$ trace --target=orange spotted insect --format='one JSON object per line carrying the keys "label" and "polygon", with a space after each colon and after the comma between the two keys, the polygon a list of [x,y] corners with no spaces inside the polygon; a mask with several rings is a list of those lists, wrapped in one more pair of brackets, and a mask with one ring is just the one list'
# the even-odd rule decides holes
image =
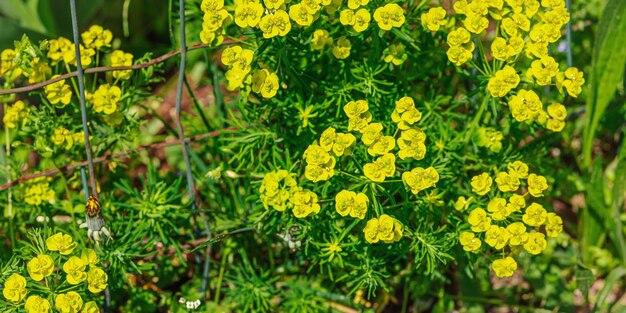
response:
{"label": "orange spotted insect", "polygon": [[85,206],[85,212],[88,217],[95,217],[100,215],[101,209],[101,205],[97,198],[93,195],[90,195]]}

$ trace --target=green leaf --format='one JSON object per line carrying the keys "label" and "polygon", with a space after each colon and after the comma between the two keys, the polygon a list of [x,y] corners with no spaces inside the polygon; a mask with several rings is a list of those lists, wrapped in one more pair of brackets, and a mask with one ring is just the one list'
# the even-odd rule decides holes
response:
{"label": "green leaf", "polygon": [[39,0],[29,0],[25,2],[21,0],[4,0],[0,2],[0,13],[12,19],[17,20],[19,25],[40,33],[46,33],[47,31],[39,16],[37,9]]}
{"label": "green leaf", "polygon": [[581,211],[580,226],[580,244],[583,263],[587,265],[591,264],[591,256],[590,249],[595,246],[599,246],[605,235],[604,230],[604,222],[611,217],[609,208],[605,202],[604,194],[605,186],[604,188],[605,180],[601,158],[597,158],[594,163],[593,170],[586,189],[586,207]]}
{"label": "green leaf", "polygon": [[608,0],[598,27],[598,36],[595,43],[592,59],[593,70],[590,79],[590,87],[587,100],[588,126],[584,131],[583,154],[583,163],[588,169],[591,165],[593,141],[600,121],[616,91],[617,87],[623,76],[626,63],[626,28],[626,1],[620,0]]}
{"label": "green leaf", "polygon": [[597,296],[595,304],[592,312],[606,312],[610,311],[604,305],[610,305],[609,303],[605,304],[606,299],[613,288],[622,281],[622,277],[626,275],[626,268],[622,267],[617,267],[610,272],[606,278],[603,286]]}

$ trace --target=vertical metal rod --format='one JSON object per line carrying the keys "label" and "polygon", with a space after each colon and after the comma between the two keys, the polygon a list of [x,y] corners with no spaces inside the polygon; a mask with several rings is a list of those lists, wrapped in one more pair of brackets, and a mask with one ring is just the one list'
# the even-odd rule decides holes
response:
{"label": "vertical metal rod", "polygon": [[91,187],[91,193],[95,195],[98,199],[98,194],[96,186],[94,169],[92,153],[89,136],[89,131],[87,121],[87,112],[85,98],[85,91],[83,69],[81,62],[80,49],[80,38],[77,20],[76,0],[70,0],[70,4],[72,24],[73,34],[75,49],[77,68],[77,72],[79,91],[79,97],[83,130],[84,134],[85,146],[88,164],[89,175],[89,179]]}
{"label": "vertical metal rod", "polygon": [[[178,136],[182,146],[184,159],[185,163],[189,197],[192,204],[192,211],[195,215],[196,207],[196,201],[195,188],[191,166],[189,155],[189,147],[187,139],[184,134],[181,116],[182,97],[182,93],[185,80],[185,73],[187,52],[186,41],[184,0],[179,0],[180,42],[181,51],[180,58],[180,64],[176,100],[176,108],[175,113],[177,121],[178,132]],[[207,246],[205,257],[205,261],[203,269],[202,291],[207,291],[211,247]],[[203,220],[207,236],[211,237],[211,231],[205,215],[202,212],[200,215]]]}

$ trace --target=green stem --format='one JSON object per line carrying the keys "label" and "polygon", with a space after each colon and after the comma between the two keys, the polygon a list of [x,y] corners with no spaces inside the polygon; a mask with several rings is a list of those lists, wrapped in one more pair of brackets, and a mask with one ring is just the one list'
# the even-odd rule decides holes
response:
{"label": "green stem", "polygon": [[[220,295],[221,287],[224,275],[226,262],[225,262],[228,256],[227,252],[223,256],[220,264],[220,268],[216,290],[214,301],[217,304],[219,304]],[[230,249],[225,249],[225,252],[229,251],[228,250]]]}
{"label": "green stem", "polygon": [[490,96],[485,96],[478,111],[475,116],[471,123],[470,128],[467,133],[465,139],[465,143],[469,142],[477,127],[484,111],[485,111],[489,97]]}

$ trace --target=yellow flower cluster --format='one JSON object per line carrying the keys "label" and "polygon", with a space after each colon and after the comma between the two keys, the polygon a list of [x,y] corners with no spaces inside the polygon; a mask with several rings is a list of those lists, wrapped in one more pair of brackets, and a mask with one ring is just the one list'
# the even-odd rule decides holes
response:
{"label": "yellow flower cluster", "polygon": [[[62,61],[67,65],[77,66],[75,45],[68,39],[60,36],[59,38],[50,40],[47,55],[51,65],[55,65]],[[81,64],[84,68],[92,64],[92,57],[94,57],[96,53],[95,49],[91,48],[87,48],[82,44],[79,45],[81,60]]]}
{"label": "yellow flower cluster", "polygon": [[404,10],[398,4],[392,3],[388,3],[383,6],[376,9],[373,15],[374,19],[382,30],[389,31],[394,27],[398,28],[402,26],[405,21]]}
{"label": "yellow flower cluster", "polygon": [[380,241],[387,243],[390,243],[398,241],[402,238],[403,230],[403,225],[399,221],[392,217],[386,214],[382,214],[379,218],[373,218],[368,221],[363,231],[365,235],[365,239],[370,243],[376,243]]}
{"label": "yellow flower cluster", "polygon": [[[470,37],[472,33],[480,37],[484,36],[489,23],[489,16],[495,21],[497,30],[490,46],[491,57],[495,58],[493,72],[487,72],[490,78],[486,88],[492,96],[497,98],[508,97],[507,102],[513,118],[519,122],[531,123],[536,122],[550,130],[557,132],[563,129],[566,112],[564,107],[559,106],[548,112],[544,111],[543,104],[535,92],[527,88],[514,91],[520,83],[520,73],[527,79],[523,83],[538,86],[555,86],[562,94],[564,88],[571,97],[578,97],[585,81],[583,73],[573,66],[564,71],[560,71],[558,62],[548,54],[548,45],[557,41],[561,36],[561,28],[571,19],[564,0],[511,0],[497,1],[459,0],[454,3],[454,11],[461,16],[462,25],[448,33],[447,42],[449,47],[447,53],[449,60],[459,66],[471,60],[474,47]],[[440,23],[444,25],[445,10],[435,7],[422,15],[422,23],[431,30],[436,30]],[[525,70],[517,71],[514,64],[527,62],[531,65]]]}
{"label": "yellow flower cluster", "polygon": [[371,19],[371,14],[367,9],[363,8],[357,10],[356,12],[349,8],[340,12],[340,24],[348,26],[352,26],[353,30],[359,33],[365,31],[369,26]]}
{"label": "yellow flower cluster", "polygon": [[275,73],[271,73],[265,69],[256,70],[252,75],[248,75],[251,71],[251,66],[254,56],[254,51],[237,46],[230,46],[224,50],[221,56],[221,62],[230,68],[225,75],[228,82],[227,86],[229,90],[233,90],[238,89],[250,84],[252,91],[259,94],[265,98],[271,98],[275,96],[279,88],[279,81],[278,77]]}
{"label": "yellow flower cluster", "polygon": [[[515,161],[507,165],[507,171],[500,172],[496,175],[495,182],[500,193],[514,193],[507,198],[500,196],[494,196],[486,203],[487,211],[480,206],[481,202],[476,202],[475,208],[471,209],[467,218],[471,231],[464,231],[459,234],[459,241],[465,251],[476,252],[481,248],[483,242],[495,250],[500,250],[504,253],[508,247],[510,255],[502,259],[495,260],[492,264],[492,268],[498,277],[509,277],[517,270],[517,264],[511,255],[519,254],[522,249],[535,256],[540,253],[547,247],[546,236],[557,237],[562,230],[562,219],[554,213],[550,213],[540,204],[533,202],[527,206],[528,196],[535,197],[542,197],[544,191],[548,189],[547,180],[542,176],[530,173],[527,164],[520,161]],[[494,181],[488,173],[482,173],[471,178],[472,191],[478,195],[483,196],[490,192]],[[454,208],[459,211],[468,210],[474,198],[459,197]],[[524,179],[527,192],[523,194],[516,193],[520,188]],[[526,227],[532,227],[534,231],[528,231]],[[543,226],[545,234],[539,230]]]}
{"label": "yellow flower cluster", "polygon": [[[50,84],[44,87],[44,92],[45,90],[46,97],[50,103],[55,105],[60,108],[62,108],[69,104],[72,96],[72,92],[71,87],[67,84],[65,84],[65,80],[60,80],[60,81]],[[52,78],[58,77],[60,75],[54,75]]]}
{"label": "yellow flower cluster", "polygon": [[15,60],[16,54],[15,50],[11,49],[4,49],[0,54],[0,78],[4,78],[7,81],[12,81],[21,75],[22,71],[16,63]]}
{"label": "yellow flower cluster", "polygon": [[264,98],[271,98],[275,96],[279,88],[279,81],[278,77],[276,73],[271,73],[265,69],[256,70],[252,76],[252,91],[259,94]]}
{"label": "yellow flower cluster", "polygon": [[[95,251],[91,249],[84,249],[79,257],[71,255],[62,266],[67,282],[71,285],[77,285],[86,281],[88,290],[93,293],[99,293],[107,287],[108,275],[97,265],[99,261]],[[57,293],[54,298],[54,307],[61,312],[86,312],[91,313],[100,312],[97,304],[93,301],[83,304],[83,298],[75,291],[68,291],[64,293]],[[35,282],[39,282],[48,277],[54,275],[55,269],[54,258],[44,253],[35,255],[27,262],[26,267],[29,277]],[[14,273],[3,283],[4,287],[2,292],[5,299],[16,304],[21,302],[28,294],[26,278],[18,273]],[[50,251],[57,251],[63,256],[70,255],[77,245],[70,236],[59,232],[49,237],[45,241],[46,249]],[[46,313],[51,311],[50,298],[54,295],[50,294],[47,298],[40,295],[29,295],[25,302],[24,308],[27,313]],[[58,280],[54,278],[47,283]],[[85,271],[89,265],[89,272]]]}
{"label": "yellow flower cluster", "polygon": [[38,205],[44,202],[52,202],[55,198],[55,194],[54,190],[49,188],[49,183],[51,179],[48,177],[39,177],[32,180],[28,183],[24,189],[23,193],[24,201],[29,204],[34,205]]}
{"label": "yellow flower cluster", "polygon": [[327,46],[332,46],[333,42],[333,38],[330,35],[328,31],[323,29],[318,29],[314,31],[311,41],[311,45],[312,49],[317,50],[322,50]]}
{"label": "yellow flower cluster", "polygon": [[345,216],[349,215],[354,218],[363,219],[367,212],[369,200],[364,193],[358,193],[344,189],[337,194],[335,198],[336,205],[335,206],[336,210],[341,216]]}
{"label": "yellow flower cluster", "polygon": [[51,138],[54,144],[61,145],[65,144],[64,149],[69,151],[75,143],[84,143],[84,133],[83,131],[72,133],[67,129],[59,125],[55,130]]}
{"label": "yellow flower cluster", "polygon": [[[305,177],[313,182],[324,181],[330,179],[335,173],[334,168],[336,163],[336,159],[331,153],[332,149],[328,151],[323,147],[315,143],[308,146],[303,155],[306,163],[305,172]],[[324,147],[328,148],[328,144]]]}
{"label": "yellow flower cluster", "polygon": [[424,28],[430,31],[439,31],[440,27],[446,25],[447,21],[445,20],[446,12],[443,8],[439,7],[430,8],[428,12],[422,14],[420,19],[422,24]]}
{"label": "yellow flower cluster", "polygon": [[27,122],[26,118],[30,110],[23,101],[19,100],[12,105],[8,107],[3,118],[3,122],[7,128],[17,128],[21,120],[23,125]]}
{"label": "yellow flower cluster", "polygon": [[507,65],[502,69],[497,71],[494,76],[490,78],[487,87],[488,90],[493,97],[503,97],[509,93],[513,89],[517,87],[520,81],[520,78],[513,67]]}
{"label": "yellow flower cluster", "polygon": [[[131,66],[133,62],[133,55],[120,50],[116,50],[110,53],[110,58],[111,66],[115,67],[124,66]],[[120,71],[112,71],[112,75],[115,79],[119,79],[124,80],[129,79],[132,73],[132,70],[122,70]]]}
{"label": "yellow flower cluster", "polygon": [[98,25],[92,25],[89,29],[81,34],[82,39],[84,44],[87,48],[99,50],[111,47],[111,43],[113,36],[111,31],[102,27]]}
{"label": "yellow flower cluster", "polygon": [[265,208],[271,207],[278,211],[284,211],[290,207],[294,216],[298,218],[303,218],[313,214],[319,213],[320,207],[317,194],[309,190],[298,186],[293,174],[291,174],[285,170],[279,170],[267,173],[264,177],[259,191],[261,195],[261,200]]}
{"label": "yellow flower cluster", "polygon": [[352,45],[348,38],[345,36],[341,36],[334,44],[331,51],[333,55],[334,56],[338,59],[345,59],[349,57],[351,50]]}
{"label": "yellow flower cluster", "polygon": [[201,4],[201,9],[204,13],[202,26],[202,30],[200,34],[201,43],[218,45],[222,43],[224,36],[223,26],[231,21],[232,17],[224,7],[224,0],[203,0]]}
{"label": "yellow flower cluster", "polygon": [[104,84],[99,86],[97,90],[93,93],[86,93],[86,99],[92,103],[94,111],[99,113],[103,113],[108,115],[113,113],[117,111],[118,107],[118,103],[122,97],[122,92],[120,88],[116,86],[107,84]]}

